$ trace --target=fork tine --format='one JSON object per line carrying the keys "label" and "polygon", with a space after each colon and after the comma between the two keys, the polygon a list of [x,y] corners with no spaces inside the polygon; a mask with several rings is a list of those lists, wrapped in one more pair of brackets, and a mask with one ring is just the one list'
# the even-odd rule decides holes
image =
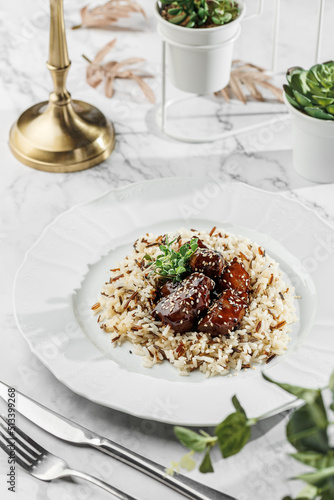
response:
{"label": "fork tine", "polygon": [[[18,438],[17,439],[16,433],[12,436],[3,424],[4,423],[0,422],[0,435],[6,440],[7,444],[11,438],[14,441],[16,449],[20,451],[23,447],[23,451],[28,453],[30,461],[35,459],[36,458],[36,454],[35,449],[33,452],[31,448],[30,448],[22,441]],[[5,433],[1,431],[1,429],[6,432]]]}
{"label": "fork tine", "polygon": [[[10,452],[9,448],[5,445],[1,439],[0,440],[0,447],[5,451],[8,456],[10,456]],[[4,436],[2,434],[0,430],[0,438]]]}
{"label": "fork tine", "polygon": [[[15,455],[15,463],[16,463],[24,469],[27,470],[31,466],[26,463],[17,455]],[[8,448],[3,442],[0,438],[0,448],[2,448],[8,456],[10,456],[10,452]]]}
{"label": "fork tine", "polygon": [[[47,451],[37,443],[30,437],[22,431],[16,426],[10,426],[15,429],[15,434],[18,435],[26,441],[27,445],[26,445],[16,437],[16,441],[18,442],[29,451],[32,447],[38,455],[45,454]],[[6,422],[8,426],[9,425],[8,421],[3,414],[0,414],[0,418]],[[28,449],[27,447],[28,444]]]}
{"label": "fork tine", "polygon": [[[24,459],[27,463],[27,465],[31,465],[35,461],[35,457],[32,457],[28,455],[20,448],[16,446],[16,443],[14,439],[15,459],[18,455],[19,457]],[[3,444],[2,449],[5,445],[7,454],[9,455],[10,453],[9,447],[14,445],[10,442],[10,438],[9,438],[3,433],[1,429],[0,430],[0,437],[1,437],[3,441],[0,440]],[[1,428],[3,424],[0,424]]]}

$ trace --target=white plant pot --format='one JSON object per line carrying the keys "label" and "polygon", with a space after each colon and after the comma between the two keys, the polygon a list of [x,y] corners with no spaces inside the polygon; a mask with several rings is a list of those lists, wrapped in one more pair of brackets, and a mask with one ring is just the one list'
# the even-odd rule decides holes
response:
{"label": "white plant pot", "polygon": [[289,103],[284,95],[285,102],[289,110],[293,125],[294,132],[293,161],[294,167],[301,176],[312,181],[322,183],[329,183],[334,182],[334,121],[329,121],[311,117],[298,110]]}
{"label": "white plant pot", "polygon": [[228,84],[230,77],[234,42],[240,34],[240,22],[245,14],[245,5],[239,1],[241,12],[238,18],[228,24],[211,28],[188,28],[172,24],[161,17],[159,11],[158,4],[156,4],[156,15],[158,22],[158,32],[166,43],[168,71],[171,82],[179,89],[186,92],[206,95],[220,90]]}

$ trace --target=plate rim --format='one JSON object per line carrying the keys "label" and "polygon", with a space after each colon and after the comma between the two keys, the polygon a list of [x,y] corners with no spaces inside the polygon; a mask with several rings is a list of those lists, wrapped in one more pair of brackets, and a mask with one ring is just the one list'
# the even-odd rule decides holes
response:
{"label": "plate rim", "polygon": [[[70,208],[62,212],[48,224],[44,228],[39,236],[31,246],[26,250],[22,261],[15,274],[12,291],[13,311],[16,324],[22,336],[27,343],[31,351],[52,374],[56,379],[74,393],[92,402],[138,418],[152,420],[174,425],[180,424],[179,420],[159,418],[148,416],[146,412],[136,411],[136,412],[117,406],[117,404],[110,405],[91,395],[87,396],[84,392],[76,388],[75,389],[51,369],[44,360],[40,356],[38,350],[33,346],[31,341],[27,338],[19,321],[17,307],[15,297],[19,275],[34,248],[39,244],[50,227],[57,224],[61,218],[81,207],[89,205],[98,201],[107,196],[143,186],[151,186],[155,184],[162,185],[167,182],[188,181],[194,179],[201,180],[206,183],[213,181],[203,176],[197,176],[191,177],[183,176],[181,177],[167,177],[156,179],[150,179],[128,184],[120,187],[108,189],[101,194],[83,202],[74,205]],[[257,192],[274,195],[278,198],[283,198],[295,203],[314,215],[323,223],[334,231],[334,226],[321,216],[315,207],[308,206],[300,199],[293,196],[289,196],[290,192],[274,192],[255,187],[244,182],[236,181],[221,181],[223,185],[238,185]],[[203,424],[202,420],[197,423],[181,424],[194,426],[199,425],[217,425],[216,420]],[[314,280],[308,271],[307,272],[315,288]],[[264,367],[259,367],[258,376],[262,373]],[[317,309],[316,307],[314,314],[313,321],[316,317]],[[294,400],[294,397],[289,398],[291,404]],[[267,366],[266,371],[271,369]]]}

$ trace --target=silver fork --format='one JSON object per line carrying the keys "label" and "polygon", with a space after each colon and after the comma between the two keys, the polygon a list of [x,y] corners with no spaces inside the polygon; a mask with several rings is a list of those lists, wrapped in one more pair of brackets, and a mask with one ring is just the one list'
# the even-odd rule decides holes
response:
{"label": "silver fork", "polygon": [[[0,446],[9,456],[11,450],[15,445],[15,462],[30,474],[39,479],[45,481],[51,481],[55,479],[73,476],[86,480],[107,491],[119,499],[124,500],[137,500],[132,497],[99,479],[80,471],[70,469],[68,464],[64,460],[59,457],[54,455],[42,447],[16,426],[10,426],[3,414],[0,414]],[[14,436],[10,434],[9,428],[14,429],[15,433]],[[7,428],[4,424],[7,424]]]}

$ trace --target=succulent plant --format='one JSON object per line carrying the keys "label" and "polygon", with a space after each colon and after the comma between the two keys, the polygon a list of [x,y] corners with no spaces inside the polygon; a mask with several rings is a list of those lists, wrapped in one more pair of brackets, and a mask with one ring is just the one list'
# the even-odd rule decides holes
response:
{"label": "succulent plant", "polygon": [[302,112],[312,117],[327,120],[334,120],[334,61],[329,61],[322,64],[316,64],[308,70],[298,67],[290,68],[287,72],[287,76],[288,85],[283,85],[286,97],[290,104]]}
{"label": "succulent plant", "polygon": [[184,26],[190,28],[197,28],[215,25],[223,25],[232,21],[238,17],[240,13],[240,9],[238,3],[234,0],[160,0],[160,14],[171,23]]}

